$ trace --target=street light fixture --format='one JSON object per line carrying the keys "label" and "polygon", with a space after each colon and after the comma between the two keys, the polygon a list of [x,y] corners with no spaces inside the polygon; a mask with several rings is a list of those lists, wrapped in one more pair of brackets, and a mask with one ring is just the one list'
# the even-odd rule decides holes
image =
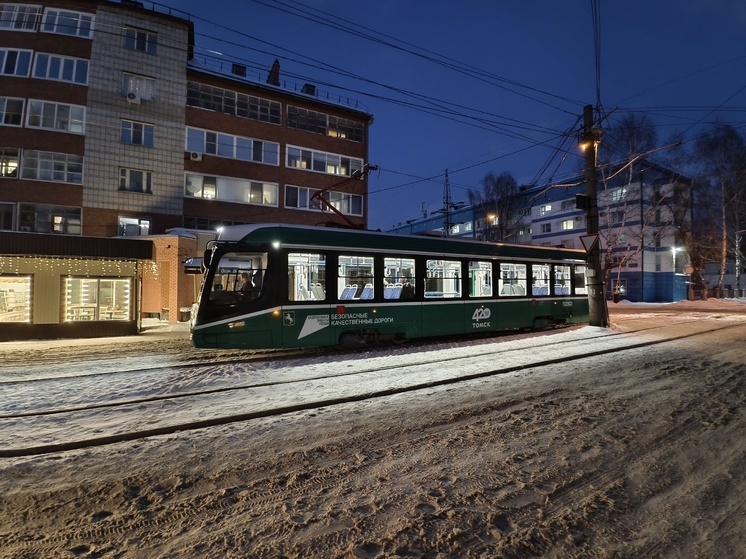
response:
{"label": "street light fixture", "polygon": [[675,274],[676,272],[676,253],[681,251],[684,250],[682,247],[678,247],[674,246],[670,249],[672,250],[673,272]]}

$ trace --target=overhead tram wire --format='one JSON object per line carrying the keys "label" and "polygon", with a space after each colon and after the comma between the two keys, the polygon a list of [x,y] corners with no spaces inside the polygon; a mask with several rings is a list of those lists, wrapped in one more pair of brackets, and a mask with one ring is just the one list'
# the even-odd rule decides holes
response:
{"label": "overhead tram wire", "polygon": [[[362,91],[317,79],[311,80],[318,84],[334,88],[341,91],[345,91],[370,98],[377,99],[408,108],[412,108],[417,110],[465,124],[470,124],[487,131],[502,133],[506,137],[532,142],[536,139],[507,130],[503,127],[512,127],[540,133],[557,134],[556,130],[540,127],[477,109],[469,108],[454,104],[448,101],[440,101],[435,98],[379,83],[362,77],[353,77],[356,79],[391,90],[402,95],[412,97],[417,100],[426,100],[429,104],[434,106],[421,105],[369,92]],[[501,123],[491,121],[485,118],[481,118],[457,111],[453,108],[448,108],[449,103],[455,107],[462,107],[468,110],[521,124]],[[293,79],[306,80],[311,79],[302,75],[289,72],[285,74]],[[450,118],[446,115],[474,121],[482,126],[477,125],[454,118]],[[241,58],[231,57],[232,61],[243,62]]]}
{"label": "overhead tram wire", "polygon": [[[537,126],[508,117],[504,117],[496,114],[455,104],[428,96],[381,83],[340,69],[329,70],[326,64],[311,58],[277,46],[277,48],[318,63],[318,65],[312,65],[297,59],[289,59],[299,64],[338,74],[356,80],[387,89],[418,100],[424,100],[432,104],[438,103],[457,107],[461,107],[476,113],[481,113],[507,121],[501,124],[491,122],[487,120],[461,113],[443,106],[436,105],[436,109],[446,111],[454,115],[486,124],[496,129],[484,128],[489,131],[498,131],[510,137],[532,141],[533,138],[524,137],[505,130],[500,126],[511,126],[537,132],[551,133],[555,134],[557,131]],[[425,107],[384,96],[373,93],[346,87],[314,78],[288,72],[286,75],[294,79],[313,81],[318,84],[388,102],[410,108],[416,108],[437,116],[443,116],[431,108],[427,111]],[[203,34],[197,35],[242,48],[272,55],[269,51],[264,51],[219,38]],[[244,63],[249,67],[248,61],[232,55],[229,60]],[[205,56],[209,59],[222,60],[216,56]],[[261,66],[251,65],[253,69],[261,70]],[[214,54],[212,49],[204,49]]]}
{"label": "overhead tram wire", "polygon": [[[414,44],[370,28],[366,27],[358,22],[347,20],[336,14],[331,14],[320,9],[297,1],[294,3],[303,6],[308,9],[303,10],[278,0],[271,4],[258,0],[251,1],[291,15],[316,22],[321,25],[401,51],[445,67],[468,76],[478,79],[517,95],[563,112],[574,114],[570,111],[516,91],[496,82],[502,82],[560,100],[574,105],[583,106],[582,102],[523,84],[486,71],[465,62],[459,61]],[[380,40],[381,36],[411,47],[434,56],[429,56],[387,41]],[[357,30],[364,29],[376,35],[368,35]],[[274,4],[280,4],[289,9],[280,9]],[[329,18],[322,18],[316,14],[325,14]],[[346,25],[335,23],[337,20],[345,23]],[[296,10],[297,13],[289,10]]]}

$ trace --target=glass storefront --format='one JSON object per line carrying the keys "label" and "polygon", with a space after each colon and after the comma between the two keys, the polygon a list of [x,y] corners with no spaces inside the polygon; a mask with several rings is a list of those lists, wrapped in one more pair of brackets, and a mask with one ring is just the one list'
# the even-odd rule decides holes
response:
{"label": "glass storefront", "polygon": [[31,284],[31,276],[0,276],[0,322],[30,322],[31,316],[30,302]]}
{"label": "glass storefront", "polygon": [[85,278],[65,278],[65,290],[66,296],[64,314],[66,321],[117,320],[130,320],[131,314],[131,279]]}

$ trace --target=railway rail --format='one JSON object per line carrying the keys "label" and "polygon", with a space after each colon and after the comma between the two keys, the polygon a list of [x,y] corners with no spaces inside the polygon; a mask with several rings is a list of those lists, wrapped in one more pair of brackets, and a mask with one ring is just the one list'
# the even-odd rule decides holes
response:
{"label": "railway rail", "polygon": [[[532,369],[660,344],[742,326],[731,324],[701,330],[682,321],[677,335],[655,335],[655,328],[650,328],[646,336],[633,335],[640,333],[607,333],[559,342],[532,343],[529,339],[526,345],[531,351],[500,350],[493,345],[483,347],[463,345],[461,352],[446,359],[439,357],[438,350],[397,354],[397,365],[375,363],[383,354],[374,352],[365,358],[352,354],[349,360],[338,362],[332,367],[322,360],[311,366],[286,360],[264,371],[251,371],[256,380],[170,393],[160,393],[134,398],[105,396],[103,401],[87,402],[62,408],[46,406],[40,409],[16,411],[17,404],[6,396],[0,417],[0,433],[5,444],[0,443],[0,458],[31,456],[88,448],[246,421],[385,397],[509,374]],[[592,350],[586,350],[590,339],[596,340]],[[170,373],[176,376],[183,367],[179,366]],[[501,366],[494,367],[496,357],[502,360]],[[9,394],[19,386],[6,386]],[[67,377],[57,381],[73,380]]]}

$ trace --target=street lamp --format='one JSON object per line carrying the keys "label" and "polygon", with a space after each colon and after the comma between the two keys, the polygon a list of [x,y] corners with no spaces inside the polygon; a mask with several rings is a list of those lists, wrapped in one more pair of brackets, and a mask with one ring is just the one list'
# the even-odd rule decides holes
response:
{"label": "street lamp", "polygon": [[683,249],[682,247],[678,247],[674,246],[671,248],[672,252],[673,272],[675,275],[676,271],[676,253],[682,251]]}

